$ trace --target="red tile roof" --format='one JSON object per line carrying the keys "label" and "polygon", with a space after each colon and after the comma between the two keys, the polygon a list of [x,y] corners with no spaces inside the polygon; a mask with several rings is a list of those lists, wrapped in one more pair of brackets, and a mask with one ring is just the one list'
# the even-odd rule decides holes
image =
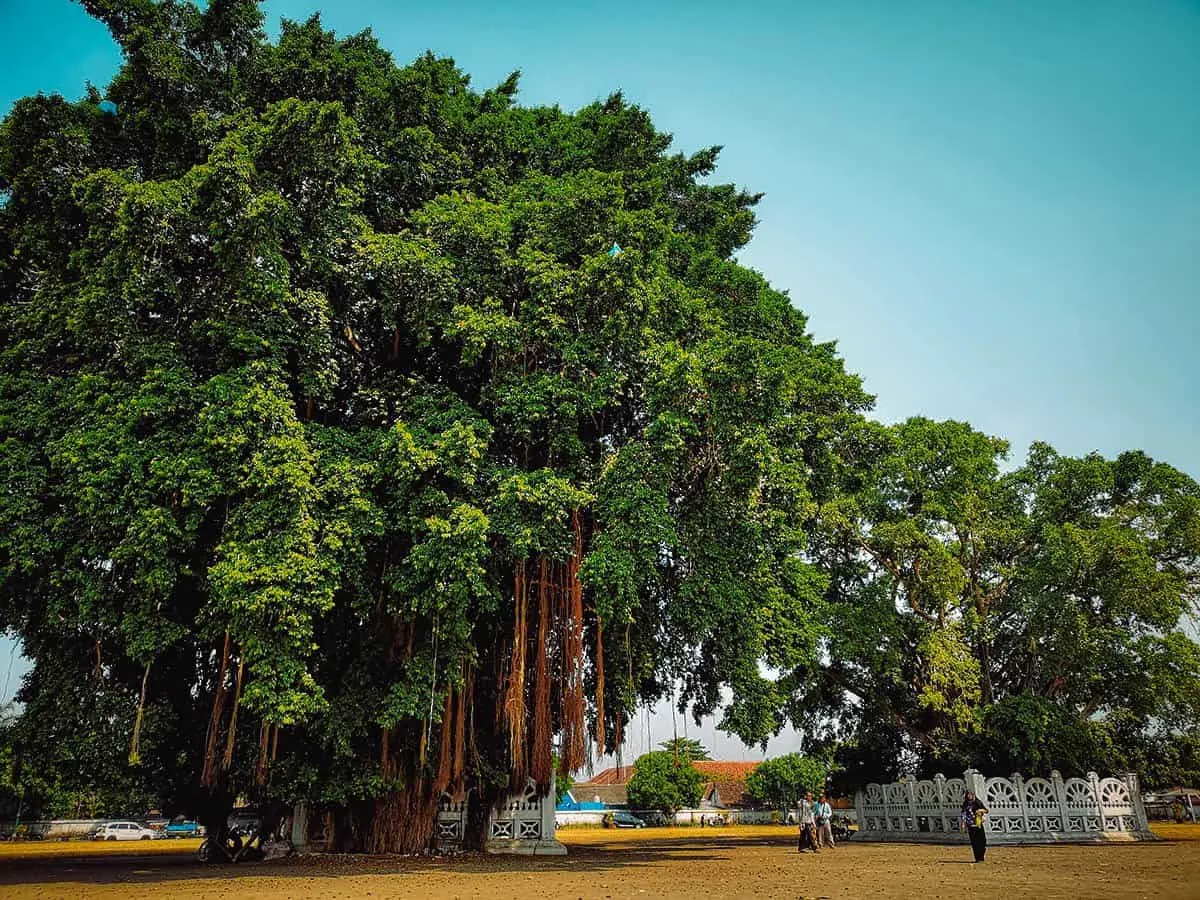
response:
{"label": "red tile roof", "polygon": [[589,780],[580,784],[580,786],[589,785],[599,786],[610,785],[626,785],[634,771],[634,766],[622,766],[607,769],[598,773]]}
{"label": "red tile roof", "polygon": [[758,762],[697,761],[692,763],[693,767],[708,778],[718,782],[743,782],[746,777],[758,767]]}
{"label": "red tile roof", "polygon": [[750,801],[746,794],[745,779],[760,764],[753,762],[693,761],[693,767],[703,775],[709,783],[706,787],[706,799],[712,800],[712,788],[716,790],[721,806],[725,807],[749,805]]}
{"label": "red tile roof", "polygon": [[[727,796],[740,795],[744,790],[744,781],[747,775],[756,769],[759,763],[755,762],[693,761],[692,766],[705,777],[706,782],[715,782],[719,784],[722,799],[729,803]],[[612,767],[600,772],[587,781],[578,786],[590,785],[597,786],[627,784],[634,771],[634,766]],[[734,788],[740,785],[741,790]]]}

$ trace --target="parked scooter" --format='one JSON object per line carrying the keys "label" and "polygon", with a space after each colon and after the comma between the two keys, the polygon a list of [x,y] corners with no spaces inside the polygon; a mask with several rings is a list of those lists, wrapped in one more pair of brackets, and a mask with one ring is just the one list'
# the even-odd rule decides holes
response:
{"label": "parked scooter", "polygon": [[850,827],[852,821],[846,816],[833,816],[830,823],[832,833],[835,843],[840,843],[851,839],[855,833]]}
{"label": "parked scooter", "polygon": [[283,858],[295,851],[289,840],[268,840],[261,831],[261,820],[256,818],[251,820],[243,820],[226,829],[223,839],[215,835],[206,837],[197,851],[197,858],[201,863],[254,861]]}

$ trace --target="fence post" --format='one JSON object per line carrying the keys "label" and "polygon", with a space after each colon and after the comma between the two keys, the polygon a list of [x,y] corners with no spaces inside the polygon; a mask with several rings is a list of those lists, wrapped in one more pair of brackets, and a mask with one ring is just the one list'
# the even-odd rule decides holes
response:
{"label": "fence post", "polygon": [[942,822],[941,831],[944,834],[950,832],[949,823],[945,814],[946,810],[947,802],[945,795],[945,784],[946,780],[944,774],[938,773],[933,778],[938,806],[938,814]]}
{"label": "fence post", "polygon": [[1021,820],[1021,828],[1022,832],[1026,833],[1030,832],[1028,812],[1026,804],[1025,785],[1022,775],[1019,773],[1012,773],[1011,780],[1018,797],[1019,809]]}
{"label": "fence post", "polygon": [[909,820],[904,823],[905,830],[908,830],[908,822],[911,822],[911,829],[914,833],[919,831],[919,825],[916,806],[915,790],[916,782],[915,777],[910,776],[906,781],[906,793],[907,793]]}
{"label": "fence post", "polygon": [[[865,824],[866,819],[865,812],[865,796],[863,790],[860,788],[855,791],[855,818],[860,832],[866,831]],[[786,813],[783,821],[786,821]]]}
{"label": "fence post", "polygon": [[1139,780],[1136,773],[1127,773],[1124,778],[1131,802],[1135,821],[1133,830],[1143,833],[1149,832],[1148,819],[1141,792]]}
{"label": "fence post", "polygon": [[882,801],[884,816],[884,823],[883,830],[890,833],[892,829],[891,814],[888,798],[888,784],[881,784]]}
{"label": "fence post", "polygon": [[1060,829],[1062,833],[1070,832],[1069,819],[1069,813],[1067,805],[1064,780],[1059,770],[1055,769],[1050,772],[1052,789],[1056,799],[1060,817]]}
{"label": "fence post", "polygon": [[[1088,771],[1086,778],[1090,789],[1090,793],[1097,812],[1098,822],[1099,827],[1097,832],[1101,833],[1105,832],[1104,812],[1104,808],[1100,792],[1098,772]],[[1084,825],[1086,830],[1087,823],[1085,819]]]}
{"label": "fence post", "polygon": [[300,801],[294,805],[291,833],[291,842],[297,851],[302,851],[308,843],[308,802]]}
{"label": "fence post", "polygon": [[964,773],[965,790],[973,792],[978,799],[986,804],[986,780],[982,774],[973,768],[969,768]]}

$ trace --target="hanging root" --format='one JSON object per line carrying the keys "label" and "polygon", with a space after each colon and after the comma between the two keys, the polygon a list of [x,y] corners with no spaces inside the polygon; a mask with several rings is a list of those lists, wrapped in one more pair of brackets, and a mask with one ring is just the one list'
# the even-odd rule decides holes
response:
{"label": "hanging root", "polygon": [[135,766],[140,764],[140,733],[142,725],[151,665],[147,663],[144,671],[139,702],[137,709],[128,759],[129,765]]}
{"label": "hanging root", "polygon": [[243,684],[244,666],[244,657],[240,657],[238,666],[236,680],[235,692],[222,765],[222,770],[227,771],[231,770],[235,744],[238,713]]}
{"label": "hanging root", "polygon": [[573,513],[574,549],[566,568],[566,583],[563,587],[567,602],[566,629],[563,660],[565,680],[562,702],[562,769],[567,772],[576,771],[585,764],[586,745],[584,715],[585,710],[583,681],[583,593],[579,573],[583,552],[582,525],[579,512]]}
{"label": "hanging root", "polygon": [[598,610],[596,616],[596,635],[595,658],[596,682],[596,722],[595,733],[597,753],[604,756],[606,748],[605,691],[604,659],[603,650],[603,624]]}
{"label": "hanging root", "polygon": [[505,718],[508,726],[510,755],[510,773],[514,784],[523,784],[527,776],[528,766],[526,747],[526,723],[527,715],[525,693],[526,650],[527,638],[527,613],[528,589],[526,571],[526,562],[518,563],[514,576],[514,613],[513,646],[510,669],[504,705]]}
{"label": "hanging root", "polygon": [[267,778],[267,768],[271,730],[271,725],[265,721],[260,726],[259,751],[255,774],[255,783],[259,788],[265,786]]}
{"label": "hanging root", "polygon": [[231,638],[227,629],[224,636],[224,643],[208,731],[204,761],[201,777],[201,785],[210,789],[216,785],[217,777],[216,755],[219,738],[221,721],[223,717],[226,688],[226,677],[229,663]]}
{"label": "hanging root", "polygon": [[439,742],[439,762],[433,786],[434,793],[439,796],[448,786],[452,777],[453,706],[454,691],[450,689],[447,693],[443,712]]}
{"label": "hanging root", "polygon": [[405,789],[389,793],[375,800],[375,809],[366,843],[367,852],[374,854],[395,853],[416,853],[426,849],[436,831],[436,822],[440,795],[430,790],[428,780],[415,777]]}
{"label": "hanging root", "polygon": [[553,771],[552,749],[553,727],[551,704],[551,681],[549,637],[549,627],[551,615],[550,588],[548,581],[548,561],[543,557],[540,564],[538,587],[539,615],[537,643],[537,655],[534,686],[533,731],[530,768],[530,775],[541,790],[548,790]]}
{"label": "hanging root", "polygon": [[390,729],[386,727],[381,728],[380,746],[381,771],[384,778],[390,778],[393,774],[390,761],[389,746]]}
{"label": "hanging root", "polygon": [[457,798],[461,792],[465,770],[465,756],[466,752],[465,741],[466,707],[472,695],[473,686],[471,674],[469,670],[465,673],[463,686],[457,696],[457,702],[455,707],[453,749],[450,783],[453,787],[453,793]]}

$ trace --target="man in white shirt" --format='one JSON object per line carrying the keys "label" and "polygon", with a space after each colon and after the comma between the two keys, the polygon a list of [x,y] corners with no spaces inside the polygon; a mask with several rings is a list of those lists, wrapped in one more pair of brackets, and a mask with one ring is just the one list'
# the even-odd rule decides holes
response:
{"label": "man in white shirt", "polygon": [[832,808],[826,794],[822,793],[814,808],[814,813],[816,836],[816,846],[830,848],[835,847],[832,831]]}

